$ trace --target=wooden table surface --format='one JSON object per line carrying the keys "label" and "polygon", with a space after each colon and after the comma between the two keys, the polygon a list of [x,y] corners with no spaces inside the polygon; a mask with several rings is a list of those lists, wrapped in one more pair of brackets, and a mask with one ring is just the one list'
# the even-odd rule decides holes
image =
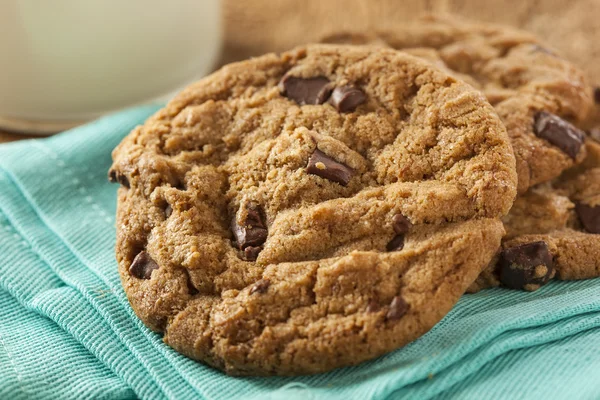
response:
{"label": "wooden table surface", "polygon": [[2,143],[14,141],[33,137],[33,136],[18,134],[0,131],[0,143]]}

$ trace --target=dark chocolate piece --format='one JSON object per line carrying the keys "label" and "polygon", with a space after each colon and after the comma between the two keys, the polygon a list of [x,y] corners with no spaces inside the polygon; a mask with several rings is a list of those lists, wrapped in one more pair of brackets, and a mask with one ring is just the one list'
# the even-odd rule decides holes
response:
{"label": "dark chocolate piece", "polygon": [[576,203],[576,211],[578,215],[580,220],[587,231],[594,234],[600,234],[600,205],[595,206],[591,206],[587,204],[581,203]]}
{"label": "dark chocolate piece", "polygon": [[499,275],[501,283],[508,288],[517,289],[534,290],[547,283],[554,275],[554,267],[553,258],[546,243],[542,241],[519,245],[506,249],[501,252],[498,264]]}
{"label": "dark chocolate piece", "polygon": [[263,246],[248,246],[243,250],[244,254],[243,258],[247,261],[254,261],[258,258],[258,254],[263,250]]}
{"label": "dark chocolate piece", "polygon": [[374,300],[371,300],[368,304],[366,310],[367,313],[371,313],[379,311],[380,307],[379,303]]}
{"label": "dark chocolate piece", "polygon": [[573,159],[577,157],[584,143],[585,136],[584,132],[580,130],[565,120],[553,114],[543,111],[536,114],[534,125],[534,131],[537,136],[548,141],[559,148]]}
{"label": "dark chocolate piece", "polygon": [[250,295],[257,293],[261,294],[265,293],[270,285],[270,280],[268,279],[261,279],[254,284],[250,291]]}
{"label": "dark chocolate piece", "polygon": [[325,103],[331,94],[331,86],[329,80],[325,77],[321,76],[312,78],[303,78],[286,75],[279,83],[280,92],[286,97],[296,102],[301,105],[316,105]]}
{"label": "dark chocolate piece", "polygon": [[395,233],[399,235],[407,233],[412,225],[410,221],[404,215],[400,214],[397,214],[393,216],[392,221],[392,226]]}
{"label": "dark chocolate piece", "polygon": [[331,95],[330,102],[339,112],[352,112],[360,105],[364,103],[367,99],[365,93],[361,90],[353,86],[343,86],[341,87],[336,87],[333,91]]}
{"label": "dark chocolate piece", "polygon": [[390,305],[389,309],[385,317],[389,320],[397,320],[404,316],[408,310],[409,306],[401,296],[395,296],[392,301]]}
{"label": "dark chocolate piece", "polygon": [[395,251],[399,251],[403,249],[404,247],[404,234],[400,234],[396,236],[386,245],[386,249],[388,252]]}
{"label": "dark chocolate piece", "polygon": [[150,256],[147,252],[143,251],[135,257],[129,269],[130,274],[135,277],[139,279],[145,279],[147,280],[151,278],[152,271],[159,269],[158,265]]}
{"label": "dark chocolate piece", "polygon": [[118,170],[111,169],[109,172],[108,178],[111,183],[118,183],[122,185],[123,187],[130,188],[130,184],[128,178],[123,174],[117,171]]}
{"label": "dark chocolate piece", "polygon": [[246,206],[246,213],[245,220],[238,222],[235,217],[232,221],[231,227],[238,248],[244,252],[244,259],[253,261],[257,258],[258,254],[262,249],[262,245],[267,240],[268,232],[263,220],[259,206],[254,203],[248,203]]}
{"label": "dark chocolate piece", "polygon": [[315,150],[309,159],[306,169],[307,172],[337,183],[343,186],[346,186],[354,174],[354,172],[351,168],[344,164],[336,161],[318,149]]}

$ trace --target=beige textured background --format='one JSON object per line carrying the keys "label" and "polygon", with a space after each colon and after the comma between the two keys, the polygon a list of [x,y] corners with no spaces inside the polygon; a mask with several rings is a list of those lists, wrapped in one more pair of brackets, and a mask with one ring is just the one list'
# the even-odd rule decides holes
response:
{"label": "beige textured background", "polygon": [[600,85],[600,0],[383,0],[224,0],[224,16],[227,24],[224,61],[230,61],[271,51],[282,51],[299,44],[317,40],[327,34],[346,29],[359,30],[384,29],[411,19],[416,15],[427,12],[453,13],[474,19],[512,25],[535,33],[551,47],[587,71],[593,82]]}
{"label": "beige textured background", "polygon": [[506,23],[532,32],[565,57],[578,65],[587,72],[593,83],[600,86],[600,0],[469,0],[455,0],[446,2],[445,9],[468,17],[491,22]]}
{"label": "beige textured background", "polygon": [[[534,32],[551,48],[558,50],[562,55],[576,63],[586,71],[594,83],[600,85],[600,0],[359,0],[223,0],[225,35],[222,63],[241,59],[271,51],[284,51],[296,45],[317,40],[325,35],[341,30],[349,29],[356,30],[385,29],[411,19],[416,15],[428,12],[451,12],[474,19],[508,24]],[[18,139],[22,136],[0,132],[0,142]]]}
{"label": "beige textured background", "polygon": [[224,18],[226,25],[226,30],[223,63],[261,54],[270,51],[284,51],[299,44],[317,41],[325,35],[341,30],[366,30],[374,28],[384,29],[423,13],[447,7],[444,0],[287,0],[224,0]]}

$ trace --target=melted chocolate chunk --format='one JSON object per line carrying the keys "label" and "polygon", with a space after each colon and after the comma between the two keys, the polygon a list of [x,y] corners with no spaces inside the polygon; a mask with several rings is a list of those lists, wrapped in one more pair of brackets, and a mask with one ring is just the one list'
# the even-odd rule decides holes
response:
{"label": "melted chocolate chunk", "polygon": [[152,271],[159,269],[158,265],[150,256],[146,251],[141,251],[135,258],[129,268],[129,273],[133,276],[139,279],[145,279],[147,280],[151,278]]}
{"label": "melted chocolate chunk", "polygon": [[576,211],[582,224],[587,231],[594,234],[600,234],[600,205],[596,206],[592,206],[582,203],[576,203]]}
{"label": "melted chocolate chunk", "polygon": [[404,236],[403,234],[399,234],[394,237],[386,246],[386,250],[389,252],[394,251],[399,251],[403,249],[404,247]]}
{"label": "melted chocolate chunk", "polygon": [[263,250],[263,246],[248,246],[242,251],[244,252],[243,256],[244,260],[249,261],[254,261],[258,258],[258,254]]}
{"label": "melted chocolate chunk", "polygon": [[109,171],[109,173],[108,178],[111,183],[118,183],[122,185],[123,187],[130,188],[130,184],[128,178],[123,174],[113,169]]}
{"label": "melted chocolate chunk", "polygon": [[324,153],[317,149],[315,150],[309,159],[306,169],[307,172],[337,183],[343,186],[346,186],[354,174],[354,171],[349,167],[342,163],[336,161]]}
{"label": "melted chocolate chunk", "polygon": [[371,313],[376,312],[380,309],[380,307],[379,303],[374,300],[371,300],[368,304],[366,310],[367,313]]}
{"label": "melted chocolate chunk", "polygon": [[316,105],[325,103],[331,94],[331,86],[329,81],[326,77],[302,78],[287,75],[279,82],[279,87],[281,94],[301,105]]}
{"label": "melted chocolate chunk", "polygon": [[353,86],[344,86],[340,87],[336,87],[333,91],[331,95],[330,102],[339,112],[353,112],[357,107],[365,102],[367,98],[363,91]]}
{"label": "melted chocolate chunk", "polygon": [[392,219],[392,227],[396,235],[387,245],[385,249],[389,252],[394,251],[401,251],[404,247],[405,235],[410,229],[412,225],[410,221],[406,217],[401,214],[395,214]]}
{"label": "melted chocolate chunk", "polygon": [[412,225],[410,221],[404,215],[400,214],[397,214],[393,216],[392,221],[392,226],[395,233],[399,235],[407,233]]}
{"label": "melted chocolate chunk", "polygon": [[392,301],[387,312],[386,317],[389,320],[397,320],[404,316],[408,310],[409,306],[401,296],[395,296]]}
{"label": "melted chocolate chunk", "polygon": [[270,280],[268,279],[261,279],[254,284],[250,291],[250,295],[257,293],[261,294],[265,293],[270,285]]}
{"label": "melted chocolate chunk", "polygon": [[539,241],[520,245],[506,249],[501,252],[498,264],[499,275],[501,283],[505,286],[514,289],[534,290],[548,282],[554,275],[554,265],[552,256],[546,243],[542,241]]}
{"label": "melted chocolate chunk", "polygon": [[575,159],[579,153],[584,143],[585,136],[584,132],[580,130],[565,120],[557,116],[547,112],[538,112],[535,117],[534,130],[537,136],[548,141],[553,145],[558,147],[572,158]]}
{"label": "melted chocolate chunk", "polygon": [[248,260],[255,260],[262,248],[262,244],[267,240],[268,232],[265,225],[258,205],[254,203],[248,203],[246,206],[246,216],[244,221],[237,221],[234,217],[231,228],[234,235],[237,246],[240,250],[244,251],[244,258]]}
{"label": "melted chocolate chunk", "polygon": [[600,87],[595,87],[594,90],[594,100],[596,104],[600,104]]}

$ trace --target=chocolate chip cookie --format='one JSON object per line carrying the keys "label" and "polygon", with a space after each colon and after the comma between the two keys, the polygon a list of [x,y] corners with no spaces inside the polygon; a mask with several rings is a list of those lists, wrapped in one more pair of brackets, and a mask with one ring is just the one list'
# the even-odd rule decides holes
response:
{"label": "chocolate chip cookie", "polygon": [[496,258],[469,289],[472,293],[488,287],[501,286],[515,289],[536,290],[554,277],[563,280],[571,280],[595,278],[600,276],[600,144],[592,139],[587,140],[588,154],[584,164],[566,172],[551,184],[531,189],[524,195],[518,198],[504,222],[507,235],[503,242],[502,249]]}
{"label": "chocolate chip cookie", "polygon": [[323,42],[382,45],[409,52],[428,60],[483,91],[502,119],[508,131],[517,161],[518,185],[519,193],[523,193],[530,187],[557,177],[563,171],[581,162],[585,157],[584,133],[571,124],[579,123],[586,118],[592,104],[591,94],[583,73],[570,63],[542,45],[536,38],[527,33],[507,27],[470,22],[459,18],[429,16],[400,24],[393,30],[377,32],[355,32],[335,33],[324,38]]}
{"label": "chocolate chip cookie", "polygon": [[374,49],[346,46],[312,45],[279,55],[272,54],[230,65],[184,90],[168,105],[135,130],[115,149],[109,178],[121,184],[118,194],[117,255],[122,283],[134,311],[149,328],[164,333],[164,341],[179,352],[235,375],[289,375],[317,373],[367,360],[403,346],[426,332],[449,311],[497,251],[503,232],[501,217],[507,213],[516,194],[515,162],[505,127],[481,93],[418,58],[390,49]]}

